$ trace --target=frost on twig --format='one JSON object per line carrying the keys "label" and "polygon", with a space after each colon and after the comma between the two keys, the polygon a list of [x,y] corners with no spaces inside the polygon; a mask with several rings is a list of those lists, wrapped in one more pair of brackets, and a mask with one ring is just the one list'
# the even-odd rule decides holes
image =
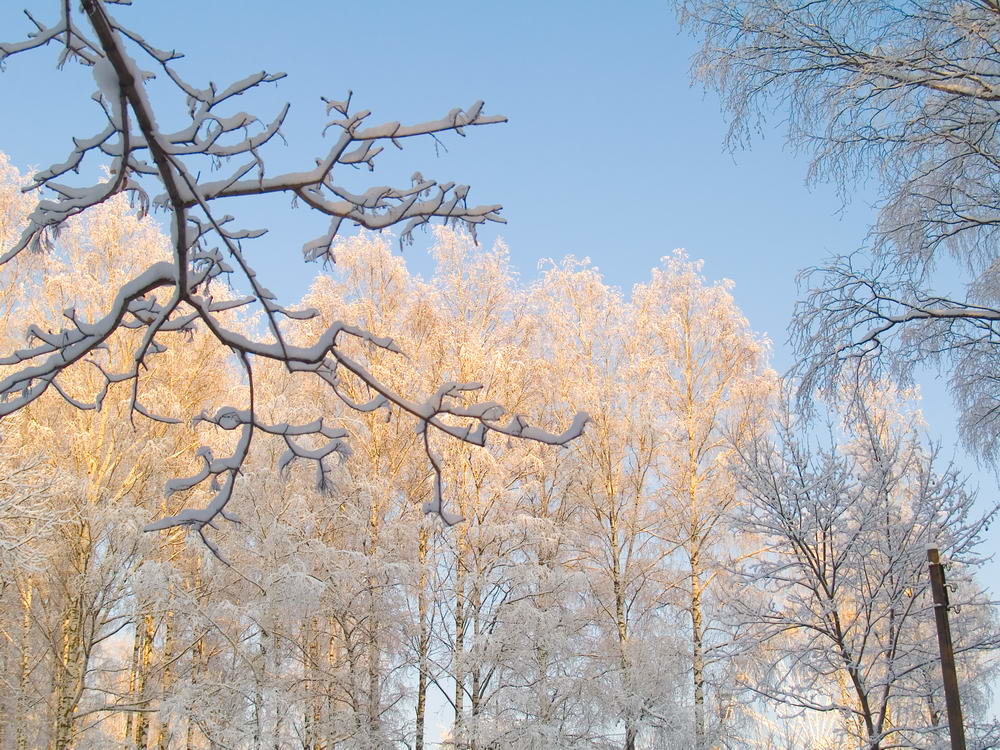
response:
{"label": "frost on twig", "polygon": [[[10,262],[28,249],[45,250],[53,245],[63,224],[122,192],[143,212],[156,209],[168,214],[172,260],[151,264],[113,292],[103,314],[90,321],[70,309],[58,333],[30,326],[27,347],[0,357],[8,373],[0,383],[0,417],[19,411],[51,389],[77,409],[100,409],[108,389],[120,383],[131,384],[130,413],[172,424],[177,418],[153,413],[141,404],[141,374],[148,359],[165,350],[171,335],[204,326],[221,346],[237,354],[245,369],[249,408],[225,407],[198,420],[239,435],[231,454],[220,458],[204,447],[198,453],[202,468],[191,477],[171,481],[168,492],[188,492],[207,487],[212,497],[203,508],[188,509],[150,525],[148,531],[186,525],[201,534],[219,518],[237,520],[227,507],[254,435],[262,432],[286,443],[279,470],[297,461],[314,462],[321,484],[329,462],[348,456],[347,434],[321,420],[303,424],[268,424],[259,419],[254,404],[253,373],[255,360],[277,361],[291,373],[312,373],[354,410],[396,409],[413,417],[424,435],[427,456],[435,475],[435,500],[425,508],[452,524],[459,519],[444,508],[439,459],[431,446],[430,433],[437,432],[475,445],[485,445],[490,431],[561,446],[581,434],[587,416],[580,414],[562,434],[549,433],[491,403],[468,403],[466,397],[480,386],[447,382],[430,397],[415,400],[392,390],[339,345],[347,337],[390,353],[400,353],[394,342],[347,323],[334,323],[306,347],[290,343],[294,322],[313,318],[317,311],[285,308],[259,278],[243,248],[265,231],[239,228],[223,208],[235,199],[281,193],[329,218],[328,231],[302,245],[304,260],[333,261],[332,245],[345,225],[377,230],[399,226],[401,243],[410,241],[414,230],[436,219],[474,232],[484,222],[503,222],[499,205],[469,205],[469,186],[426,179],[417,171],[407,187],[377,186],[358,193],[336,181],[344,167],[373,169],[386,144],[401,148],[406,139],[452,132],[464,135],[467,128],[505,122],[502,116],[485,114],[482,101],[427,122],[371,124],[369,110],[352,110],[352,94],[343,101],[327,100],[329,148],[304,170],[275,174],[266,169],[262,152],[280,133],[289,111],[287,104],[267,120],[231,107],[236,98],[284,78],[284,73],[255,72],[225,87],[189,83],[173,66],[181,54],[156,47],[137,32],[120,24],[101,0],[83,0],[78,10],[68,3],[52,3],[58,18],[48,25],[28,15],[32,28],[25,41],[0,43],[0,60],[55,44],[59,49],[59,64],[74,62],[91,68],[96,89],[92,97],[107,119],[97,134],[74,138],[68,156],[36,174],[27,189],[40,191],[42,197],[18,240],[0,253],[0,264]],[[109,372],[95,355],[119,329],[135,329],[142,334],[127,372]],[[187,123],[170,133],[158,126],[157,112],[149,84],[153,78],[178,98]],[[97,368],[105,383],[90,400],[71,395],[59,380],[77,362]],[[222,314],[241,307],[260,311],[264,331],[258,338],[233,330]],[[83,165],[102,160],[110,178],[82,187],[67,183]],[[218,281],[233,278],[247,293],[235,299],[215,300]],[[373,396],[364,403],[355,402],[341,386],[345,377],[359,380]]]}
{"label": "frost on twig", "polygon": [[890,375],[902,383],[910,383],[923,362],[952,364],[951,385],[960,409],[965,442],[984,458],[996,458],[1000,441],[1000,389],[995,373],[996,344],[1000,337],[1000,308],[991,303],[992,295],[977,293],[975,289],[958,299],[933,294],[897,264],[889,262],[859,266],[852,255],[835,259],[830,265],[805,272],[801,278],[811,287],[797,309],[791,341],[806,355],[792,373],[798,378],[800,406],[808,406],[814,392],[835,386],[843,372],[878,377]]}
{"label": "frost on twig", "polygon": [[797,313],[792,336],[804,361],[798,369],[806,402],[845,365],[877,377],[886,370],[907,380],[921,362],[949,370],[965,443],[981,458],[996,460],[1000,446],[1000,390],[997,386],[997,340],[1000,220],[1000,80],[999,76],[1000,5],[990,0],[846,3],[773,0],[678,0],[681,21],[702,39],[694,64],[695,77],[719,93],[731,120],[730,145],[744,145],[753,139],[766,119],[778,113],[791,145],[811,155],[809,181],[831,181],[847,201],[870,202],[856,194],[855,187],[874,188],[875,220],[857,255],[845,257],[843,247],[827,266],[807,275],[807,296]]}

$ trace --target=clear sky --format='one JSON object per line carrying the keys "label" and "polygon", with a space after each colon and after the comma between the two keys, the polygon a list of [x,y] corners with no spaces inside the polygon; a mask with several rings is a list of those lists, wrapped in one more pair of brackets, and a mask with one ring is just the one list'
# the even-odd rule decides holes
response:
{"label": "clear sky", "polygon": [[[196,83],[209,78],[223,84],[259,69],[287,72],[288,79],[237,105],[267,119],[284,100],[293,104],[286,145],[273,148],[267,160],[271,168],[306,168],[327,148],[319,133],[325,120],[320,94],[340,100],[353,89],[355,107],[373,109],[372,122],[429,120],[483,98],[488,112],[508,115],[509,124],[469,130],[467,138],[445,138],[446,153],[437,154],[430,138],[380,157],[375,175],[359,174],[351,185],[404,184],[415,169],[432,179],[472,184],[471,202],[503,203],[508,225],[482,234],[486,242],[503,235],[524,278],[532,278],[540,257],[588,256],[603,270],[608,281],[627,289],[676,246],[703,260],[707,277],[734,279],[736,297],[754,329],[774,341],[774,367],[783,372],[793,361],[784,340],[796,293],[795,274],[831,253],[852,251],[861,243],[872,215],[870,186],[856,185],[846,206],[829,185],[805,189],[806,157],[785,151],[779,111],[749,149],[730,153],[722,147],[726,126],[716,97],[690,85],[689,65],[695,42],[679,31],[669,3],[638,0],[618,4],[589,0],[499,3],[385,0],[376,4],[323,1],[136,0],[136,7],[113,9],[122,20],[157,46],[185,51],[189,60],[179,66]],[[54,52],[12,58],[0,79],[3,107],[0,146],[20,168],[63,160],[70,135],[88,135],[101,127],[100,113],[88,97],[95,87],[90,74],[70,66],[58,75]],[[301,242],[321,232],[324,224],[278,201],[247,223],[271,226],[271,238],[258,246],[258,270],[285,302],[300,294],[316,269],[299,262]],[[924,378],[925,408],[932,433],[971,470],[975,466],[955,446],[952,407],[939,381],[930,373]],[[17,38],[29,25],[18,9],[27,3],[46,21],[55,2],[3,2],[0,23],[4,40]],[[997,496],[995,475],[978,471],[984,504]],[[417,246],[405,250],[408,262],[419,271],[428,268],[419,236]],[[994,591],[1000,590],[1000,566],[988,569]],[[990,547],[1000,549],[1000,529],[993,528]]]}

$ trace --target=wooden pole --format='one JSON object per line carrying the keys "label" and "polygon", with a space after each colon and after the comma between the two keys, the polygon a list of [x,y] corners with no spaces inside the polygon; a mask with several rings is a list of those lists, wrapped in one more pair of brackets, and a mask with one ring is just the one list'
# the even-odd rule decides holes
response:
{"label": "wooden pole", "polygon": [[931,586],[933,597],[939,647],[951,744],[952,750],[966,750],[963,719],[961,709],[953,645],[948,618],[948,598],[943,567],[940,562],[938,548],[928,548],[927,553]]}

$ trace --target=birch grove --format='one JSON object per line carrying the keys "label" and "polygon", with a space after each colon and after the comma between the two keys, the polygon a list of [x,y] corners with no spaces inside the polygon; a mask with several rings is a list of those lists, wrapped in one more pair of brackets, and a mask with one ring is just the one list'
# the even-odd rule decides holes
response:
{"label": "birch grove", "polygon": [[[708,35],[700,72],[726,95],[739,134],[773,89],[787,81],[793,137],[804,143],[831,117],[815,167],[840,172],[875,151],[891,185],[872,246],[885,274],[873,280],[839,259],[800,309],[797,332],[808,358],[795,381],[769,369],[769,342],[754,333],[719,273],[675,250],[629,291],[609,285],[588,258],[547,259],[532,280],[521,280],[503,241],[480,247],[476,229],[503,220],[499,204],[472,204],[469,186],[413,174],[407,186],[346,187],[387,159],[386,149],[505,123],[478,101],[426,122],[373,124],[350,92],[324,100],[319,156],[299,170],[275,173],[270,156],[288,118],[288,104],[267,116],[237,109],[285,74],[262,71],[225,84],[182,77],[172,44],[125,24],[127,0],[40,1],[0,43],[0,67],[33,55],[87,70],[101,126],[52,149],[51,165],[26,176],[0,156],[0,750],[441,748],[481,750],[939,747],[947,733],[923,554],[937,545],[952,583],[958,666],[971,746],[984,749],[1000,742],[990,691],[1000,652],[998,612],[976,575],[987,556],[980,544],[998,509],[977,510],[975,492],[922,433],[918,400],[889,378],[906,368],[866,367],[898,329],[896,365],[952,355],[965,423],[993,424],[994,285],[991,153],[994,5],[925,3],[905,25],[915,49],[827,4],[682,2],[689,24]],[[251,261],[270,242],[252,209],[268,196],[284,196],[328,228],[301,243],[302,261],[321,261],[301,299],[280,301]],[[977,278],[963,301],[929,295],[922,283],[940,246],[967,262]],[[872,105],[903,118],[884,140],[853,137]],[[433,270],[420,277],[396,250],[428,230]],[[823,29],[859,33],[873,50],[828,56]],[[790,407],[788,393],[813,394],[822,385],[827,400],[804,413]],[[967,439],[987,459],[996,456],[995,429]],[[869,2],[872,23],[898,11]],[[961,48],[968,70],[941,60]]]}
{"label": "birch grove", "polygon": [[[436,491],[424,437],[406,419],[353,410],[320,382],[264,362],[255,373],[262,423],[306,423],[322,417],[357,440],[350,459],[317,469],[316,461],[286,461],[287,443],[255,442],[234,499],[244,511],[241,525],[212,532],[217,554],[179,527],[162,536],[141,532],[151,519],[175,513],[181,500],[162,488],[189,469],[210,425],[128,421],[129,392],[109,388],[100,410],[81,410],[51,392],[5,420],[0,526],[1,748],[432,747],[533,748],[772,747],[805,721],[782,713],[793,695],[819,718],[835,705],[843,719],[823,725],[833,747],[872,747],[850,678],[821,644],[778,634],[774,602],[802,602],[780,614],[791,623],[819,615],[785,587],[813,585],[806,573],[789,575],[780,538],[762,518],[770,489],[792,480],[784,440],[806,440],[793,429],[771,429],[778,378],[767,367],[767,344],[752,334],[725,284],[706,281],[701,265],[675,252],[626,297],[584,260],[552,262],[530,284],[517,280],[504,245],[479,249],[468,235],[441,228],[435,234],[433,275],[421,279],[383,237],[362,234],[335,244],[339,263],[317,278],[301,302],[318,310],[296,335],[307,341],[332,320],[351,318],[378,337],[391,330],[410,358],[402,369],[392,353],[370,356],[370,372],[393,389],[417,391],[478,376],[484,399],[505,402],[535,422],[561,421],[584,409],[593,420],[582,438],[562,450],[518,440],[481,447],[431,439],[453,507],[466,520],[450,528],[421,511]],[[988,738],[988,686],[996,651],[996,619],[975,585],[976,543],[983,521],[968,510],[954,471],[937,484],[916,435],[896,428],[910,420],[907,402],[882,399],[877,424],[853,410],[848,452],[820,475],[838,498],[864,497],[848,513],[901,541],[881,564],[895,587],[872,601],[906,605],[907,644],[928,641],[927,594],[918,563],[928,533],[919,518],[875,524],[887,502],[877,486],[925,514],[965,513],[961,547],[940,546],[966,574],[948,573],[968,594],[959,654],[967,713]],[[16,262],[7,269],[21,280],[4,286],[5,341],[16,341],[20,312],[58,317],[70,293],[87,310],[66,269],[86,267],[97,277],[129,274],[127,249],[141,242],[148,257],[169,253],[169,240],[121,198],[69,223],[39,274]],[[152,360],[145,398],[156,409],[212,413],[242,381],[239,368],[197,327],[184,342]],[[941,696],[933,653],[911,650],[886,707],[872,711],[882,737],[933,738],[940,729]],[[31,209],[21,176],[6,165],[3,232],[9,237]],[[871,613],[871,622],[855,618],[844,637],[885,637],[882,610],[862,609],[853,590],[844,606]],[[67,397],[93,392],[100,370],[65,379]],[[107,372],[131,356],[128,340],[101,351]],[[226,325],[251,331],[259,321],[233,312]],[[357,402],[366,395],[360,384],[344,383],[344,395]],[[775,670],[798,664],[793,685],[777,679]],[[811,513],[835,512],[824,499]],[[855,473],[831,468],[850,459]]]}

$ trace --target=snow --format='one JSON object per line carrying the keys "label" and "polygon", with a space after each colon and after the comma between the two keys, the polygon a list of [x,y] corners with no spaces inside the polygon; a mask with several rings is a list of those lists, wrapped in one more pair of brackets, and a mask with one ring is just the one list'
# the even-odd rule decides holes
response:
{"label": "snow", "polygon": [[114,105],[118,100],[120,95],[119,82],[118,76],[113,66],[106,57],[101,57],[91,68],[93,76],[101,94],[110,104]]}

